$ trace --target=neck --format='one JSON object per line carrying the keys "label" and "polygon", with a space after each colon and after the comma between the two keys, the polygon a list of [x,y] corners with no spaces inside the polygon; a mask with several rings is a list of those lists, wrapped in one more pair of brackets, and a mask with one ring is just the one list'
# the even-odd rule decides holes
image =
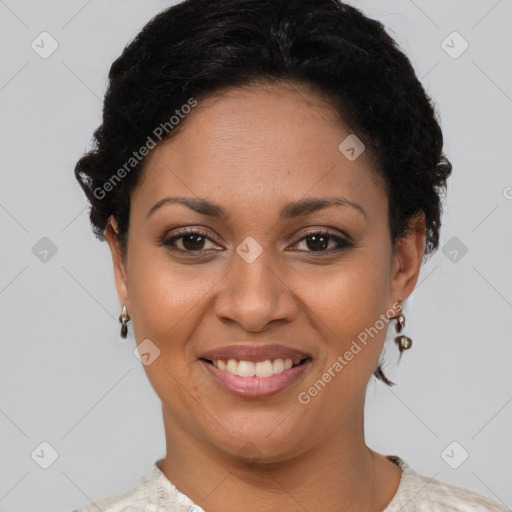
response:
{"label": "neck", "polygon": [[159,465],[160,469],[179,490],[208,512],[269,512],[277,510],[288,512],[320,509],[326,512],[342,512],[352,510],[368,512],[381,511],[391,499],[398,485],[396,478],[401,471],[395,467],[395,482],[383,480],[382,469],[389,474],[391,462],[369,449],[364,442],[363,413],[361,408],[355,421],[340,426],[337,431],[318,445],[285,460],[267,462],[262,458],[251,463],[221,451],[215,446],[197,438],[174,422],[164,413],[164,421],[166,428],[167,454]]}

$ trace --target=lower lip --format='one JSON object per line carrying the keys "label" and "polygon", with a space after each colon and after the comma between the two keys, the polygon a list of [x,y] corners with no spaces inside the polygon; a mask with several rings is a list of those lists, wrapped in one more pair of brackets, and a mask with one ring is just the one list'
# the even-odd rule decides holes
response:
{"label": "lower lip", "polygon": [[214,366],[204,360],[199,360],[216,380],[229,391],[238,396],[245,398],[262,398],[271,396],[289,387],[297,382],[312,362],[310,359],[305,361],[301,364],[274,375],[267,377],[243,377],[231,374]]}

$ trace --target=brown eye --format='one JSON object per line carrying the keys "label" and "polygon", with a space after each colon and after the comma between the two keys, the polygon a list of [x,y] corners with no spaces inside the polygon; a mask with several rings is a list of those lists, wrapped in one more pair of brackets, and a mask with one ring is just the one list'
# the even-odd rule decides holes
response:
{"label": "brown eye", "polygon": [[330,241],[330,237],[326,235],[318,234],[320,235],[310,235],[304,239],[308,240],[307,241],[307,247],[314,251],[326,249],[328,246]]}
{"label": "brown eye", "polygon": [[168,247],[169,249],[184,252],[199,252],[213,249],[204,246],[209,242],[214,243],[206,234],[200,231],[196,231],[190,230],[161,240],[161,244]]}
{"label": "brown eye", "polygon": [[201,235],[192,234],[190,235],[186,235],[181,237],[182,239],[182,243],[185,249],[194,251],[195,250],[202,250],[206,239]]}
{"label": "brown eye", "polygon": [[[297,245],[304,241],[307,249],[306,252],[311,252],[330,253],[339,251],[354,246],[352,243],[345,239],[331,233],[323,231],[318,231],[316,232],[312,232],[308,234],[300,240],[294,245]],[[334,248],[328,249],[331,243],[334,243]]]}

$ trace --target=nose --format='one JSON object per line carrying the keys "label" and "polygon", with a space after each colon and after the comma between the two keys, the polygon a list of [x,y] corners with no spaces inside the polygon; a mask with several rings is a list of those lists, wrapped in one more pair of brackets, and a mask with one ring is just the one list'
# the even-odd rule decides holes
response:
{"label": "nose", "polygon": [[221,282],[221,287],[216,297],[214,310],[217,317],[223,322],[234,323],[241,327],[245,332],[262,332],[270,322],[277,323],[281,322],[286,323],[292,322],[297,315],[300,302],[294,293],[290,273],[283,269],[283,265],[279,265],[272,261],[272,257],[264,251],[256,260],[249,263],[235,254],[230,270]]}

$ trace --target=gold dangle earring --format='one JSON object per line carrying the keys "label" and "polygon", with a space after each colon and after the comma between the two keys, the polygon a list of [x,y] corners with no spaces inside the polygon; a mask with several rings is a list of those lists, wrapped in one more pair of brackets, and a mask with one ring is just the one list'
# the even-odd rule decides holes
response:
{"label": "gold dangle earring", "polygon": [[[401,359],[402,352],[411,348],[412,344],[412,339],[404,335],[400,335],[395,337],[395,342],[397,345],[400,352],[400,357]],[[397,334],[401,333],[402,330],[405,326],[405,317],[403,313],[402,299],[400,298],[398,301],[398,316],[393,318],[397,319],[396,320],[395,329]]]}
{"label": "gold dangle earring", "polygon": [[127,314],[126,307],[127,306],[123,305],[122,311],[119,317],[119,321],[121,324],[121,337],[123,338],[127,338],[127,334],[128,330],[126,323],[130,320],[130,316]]}

